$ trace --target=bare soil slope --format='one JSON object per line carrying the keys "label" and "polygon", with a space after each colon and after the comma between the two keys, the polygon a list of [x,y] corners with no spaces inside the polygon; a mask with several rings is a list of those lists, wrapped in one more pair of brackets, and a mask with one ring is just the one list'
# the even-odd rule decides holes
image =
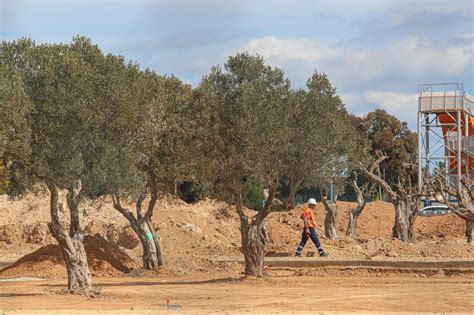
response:
{"label": "bare soil slope", "polygon": [[[88,258],[88,262],[92,275],[96,277],[101,276],[117,276],[128,272],[137,267],[137,263],[121,249],[117,246],[108,242],[98,234],[94,236],[85,236],[84,243]],[[32,253],[28,254],[21,258],[12,265],[3,269],[1,273],[3,277],[32,276],[41,276],[46,278],[53,277],[63,277],[66,273],[66,269],[61,250],[58,245],[51,244],[40,248]]]}
{"label": "bare soil slope", "polygon": [[[239,220],[234,210],[224,203],[207,199],[194,204],[187,204],[181,200],[165,197],[158,202],[153,222],[161,236],[168,266],[159,272],[177,275],[206,273],[221,274],[240,273],[241,267],[216,264],[213,259],[227,257],[241,258]],[[416,222],[417,244],[409,244],[390,239],[394,213],[391,203],[371,202],[360,216],[356,240],[344,237],[349,211],[355,204],[347,202],[339,202],[338,229],[340,237],[335,240],[322,239],[323,245],[333,258],[357,258],[375,255],[377,259],[398,257],[415,258],[474,258],[474,248],[464,243],[464,222],[453,215],[429,218],[419,217]],[[47,224],[49,217],[49,197],[45,194],[35,195],[30,193],[23,199],[16,201],[9,200],[4,196],[0,196],[0,257],[6,261],[16,260],[27,254],[39,249],[33,257],[27,256],[13,267],[0,273],[0,277],[22,276],[26,275],[53,278],[67,275],[63,269],[61,252],[47,245],[55,244],[48,231]],[[100,243],[114,244],[112,257],[128,268],[138,268],[141,264],[141,246],[124,218],[115,210],[106,197],[98,201],[85,203],[81,208],[81,223],[86,233],[91,236],[99,234],[101,238],[87,238],[97,246],[93,247],[85,244],[94,276],[108,276],[123,272],[125,268],[116,268],[108,259],[107,249],[113,246]],[[268,249],[270,255],[292,255],[299,241],[303,225],[300,219],[301,207],[288,212],[270,214],[268,224],[273,240]],[[316,211],[317,222],[322,226],[324,211],[322,205],[318,205]],[[61,219],[67,222],[68,211],[60,211]],[[37,260],[45,253],[50,253],[39,265]],[[314,251],[314,246],[308,243],[305,252]],[[32,257],[35,263],[25,262]],[[64,193],[61,197],[65,208]]]}

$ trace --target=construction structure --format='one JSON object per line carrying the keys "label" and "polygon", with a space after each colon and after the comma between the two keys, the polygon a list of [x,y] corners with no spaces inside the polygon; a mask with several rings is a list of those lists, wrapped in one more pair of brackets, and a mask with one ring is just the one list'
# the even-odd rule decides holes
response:
{"label": "construction structure", "polygon": [[474,104],[474,97],[465,92],[463,84],[457,83],[444,83],[440,84],[419,84],[418,111],[418,192],[425,197],[425,207],[431,205],[432,195],[431,180],[435,177],[444,181],[447,186],[454,188],[460,188],[462,176],[473,176],[472,160],[474,145],[474,120],[473,116]]}

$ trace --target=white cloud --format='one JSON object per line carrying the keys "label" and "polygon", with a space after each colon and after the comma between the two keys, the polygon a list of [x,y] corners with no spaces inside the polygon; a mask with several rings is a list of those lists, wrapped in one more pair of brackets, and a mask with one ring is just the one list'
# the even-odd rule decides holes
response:
{"label": "white cloud", "polygon": [[[331,79],[335,82],[339,89],[350,90],[350,85],[368,85],[372,84],[379,85],[391,77],[411,79],[422,79],[437,76],[453,76],[465,74],[471,71],[473,62],[473,49],[472,44],[464,43],[447,47],[418,37],[411,37],[400,41],[390,46],[370,49],[356,48],[334,47],[320,44],[310,39],[305,38],[297,39],[281,39],[273,37],[265,37],[252,40],[240,50],[261,55],[269,64],[280,67],[289,72],[297,75],[296,81],[298,85],[305,81],[300,79],[309,77],[314,69],[328,73]],[[291,69],[291,64],[298,64],[300,69]]]}
{"label": "white cloud", "polygon": [[[240,51],[247,51],[252,54],[260,54],[268,64],[282,68],[286,74],[296,86],[303,86],[315,69],[327,73],[332,83],[336,86],[349,110],[356,114],[363,114],[375,107],[380,107],[403,120],[407,120],[413,129],[415,125],[417,105],[416,92],[418,83],[455,81],[464,83],[468,86],[474,83],[472,70],[474,66],[473,47],[472,43],[461,42],[447,46],[418,37],[410,37],[391,44],[370,49],[362,48],[350,48],[326,45],[307,38],[293,39],[282,39],[274,37],[265,37],[251,40]],[[469,39],[473,34],[465,34]]]}
{"label": "white cloud", "polygon": [[246,45],[245,50],[258,53],[268,59],[279,60],[277,61],[284,62],[290,59],[302,59],[307,60],[310,62],[317,62],[325,59],[336,58],[340,56],[340,52],[336,49],[317,44],[315,41],[306,38],[296,39],[279,39],[273,36],[270,36],[259,39],[255,39],[251,41]]}
{"label": "white cloud", "polygon": [[385,110],[389,113],[397,117],[402,121],[408,121],[410,128],[415,128],[416,124],[418,105],[418,94],[410,94],[397,92],[383,91],[368,91],[363,94],[363,96],[366,100],[374,104],[376,104],[381,108]]}
{"label": "white cloud", "polygon": [[406,110],[417,110],[417,102],[418,94],[408,94],[397,92],[375,91],[368,91],[363,94],[366,99],[374,103],[379,104],[381,108],[394,112]]}
{"label": "white cloud", "polygon": [[346,104],[349,111],[359,116],[362,116],[375,108],[380,108],[385,110],[392,115],[394,115],[402,121],[406,121],[412,129],[416,128],[416,124],[418,104],[418,94],[414,93],[405,93],[390,91],[374,90],[371,90],[360,93],[341,93],[341,97],[344,103]]}

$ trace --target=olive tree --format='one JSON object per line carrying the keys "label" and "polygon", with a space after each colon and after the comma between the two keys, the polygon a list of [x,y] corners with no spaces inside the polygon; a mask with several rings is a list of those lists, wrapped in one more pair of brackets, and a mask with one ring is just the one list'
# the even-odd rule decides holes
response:
{"label": "olive tree", "polygon": [[414,173],[415,169],[414,165],[406,163],[403,165],[404,171],[399,177],[397,183],[391,184],[387,181],[383,179],[375,173],[375,169],[384,161],[389,157],[380,151],[376,151],[376,158],[367,169],[364,170],[367,177],[376,184],[380,185],[395,208],[395,217],[392,232],[393,237],[406,242],[412,242],[416,241],[416,238],[414,230],[414,224],[418,214],[418,205],[420,198],[416,185],[413,185],[414,181]]}
{"label": "olive tree", "polygon": [[395,206],[395,216],[392,231],[393,237],[412,242],[416,240],[414,232],[414,223],[417,217],[419,196],[416,188],[412,184],[416,179],[416,173],[413,166],[416,160],[416,134],[410,131],[405,122],[401,122],[395,117],[382,110],[378,109],[361,118],[354,117],[359,132],[365,135],[371,148],[370,152],[374,160],[368,167],[361,167],[360,170],[372,183],[381,187],[388,199]]}
{"label": "olive tree", "polygon": [[[337,196],[345,187],[345,174],[352,168],[354,157],[357,151],[364,150],[356,144],[357,136],[349,115],[335,89],[331,84],[326,74],[315,72],[307,82],[307,90],[299,90],[292,93],[291,129],[290,134],[292,145],[285,156],[285,163],[286,169],[284,177],[289,187],[289,195],[287,201],[287,208],[293,208],[296,194],[302,187],[320,187],[323,192],[322,200],[326,210],[325,224],[325,233],[328,238],[336,238]],[[326,188],[331,185],[335,190],[329,199]]]}
{"label": "olive tree", "polygon": [[[49,225],[50,231],[62,250],[67,270],[69,291],[75,293],[91,294],[92,286],[91,277],[83,244],[84,234],[80,226],[79,211],[80,203],[94,192],[94,162],[100,135],[101,116],[96,115],[96,93],[101,84],[96,78],[96,70],[90,65],[102,53],[86,39],[78,37],[70,44],[48,44],[36,45],[27,39],[9,43],[3,41],[0,53],[1,62],[13,68],[22,75],[32,106],[27,116],[31,133],[27,158],[13,157],[11,165],[21,165],[14,170],[11,187],[17,187],[19,192],[44,184],[50,192],[50,209],[51,221]],[[59,192],[62,188],[67,191],[66,198],[70,216],[69,227],[59,220]]]}
{"label": "olive tree", "polygon": [[365,170],[371,165],[367,166],[371,158],[370,154],[371,142],[362,126],[362,119],[354,115],[350,115],[350,119],[351,123],[354,128],[354,132],[352,137],[353,141],[352,143],[356,150],[351,150],[349,156],[349,164],[350,166],[348,180],[349,184],[354,191],[356,199],[356,206],[352,208],[348,211],[348,222],[345,235],[349,237],[354,237],[356,233],[358,219],[367,205],[368,200],[369,200],[376,185],[372,183],[370,179],[365,174]]}
{"label": "olive tree", "polygon": [[[207,114],[207,127],[202,136],[206,140],[205,153],[208,161],[201,165],[206,175],[212,179],[217,197],[233,203],[240,218],[240,227],[246,275],[263,276],[263,264],[268,236],[265,226],[266,217],[274,210],[271,205],[278,187],[278,183],[283,174],[284,162],[283,156],[290,144],[288,120],[292,109],[288,106],[289,92],[289,81],[285,79],[282,70],[265,65],[261,57],[243,53],[229,57],[223,69],[216,67],[201,82],[197,92],[199,97],[196,102]],[[248,180],[261,183],[268,189],[268,197],[263,208],[256,215],[249,216],[242,205],[242,188]]]}
{"label": "olive tree", "polygon": [[290,133],[292,145],[285,158],[287,169],[285,177],[289,187],[289,196],[287,202],[289,208],[294,207],[294,199],[299,189],[303,187],[324,187],[327,180],[340,170],[345,169],[341,158],[345,149],[342,142],[349,139],[345,129],[347,118],[347,113],[340,99],[325,74],[315,72],[307,83],[307,90],[298,90],[292,93],[291,129]]}
{"label": "olive tree", "polygon": [[[143,250],[143,265],[145,269],[154,269],[165,265],[164,255],[159,234],[151,222],[160,192],[168,192],[176,181],[183,179],[188,173],[192,158],[189,154],[189,140],[193,132],[193,127],[188,118],[193,114],[189,108],[190,88],[174,77],[161,77],[150,71],[140,71],[136,65],[125,66],[120,58],[115,58],[114,70],[110,69],[109,73],[112,77],[109,83],[118,86],[112,90],[116,92],[109,97],[110,111],[110,120],[107,127],[108,139],[104,142],[106,155],[102,167],[105,175],[104,190],[112,196],[113,205],[128,221],[140,240]],[[123,198],[135,200],[133,211],[122,202]],[[146,209],[142,208],[147,199]]]}

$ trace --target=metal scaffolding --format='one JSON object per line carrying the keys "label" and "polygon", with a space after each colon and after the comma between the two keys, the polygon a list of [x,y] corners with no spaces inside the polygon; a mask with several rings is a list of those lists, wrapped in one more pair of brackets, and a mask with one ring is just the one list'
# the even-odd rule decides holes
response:
{"label": "metal scaffolding", "polygon": [[443,83],[439,84],[419,84],[418,111],[418,191],[429,199],[432,193],[430,183],[434,176],[445,181],[446,185],[455,188],[461,185],[461,176],[472,176],[472,160],[474,145],[474,122],[472,114],[474,107],[474,98],[468,94],[464,92],[463,84],[457,83]]}

